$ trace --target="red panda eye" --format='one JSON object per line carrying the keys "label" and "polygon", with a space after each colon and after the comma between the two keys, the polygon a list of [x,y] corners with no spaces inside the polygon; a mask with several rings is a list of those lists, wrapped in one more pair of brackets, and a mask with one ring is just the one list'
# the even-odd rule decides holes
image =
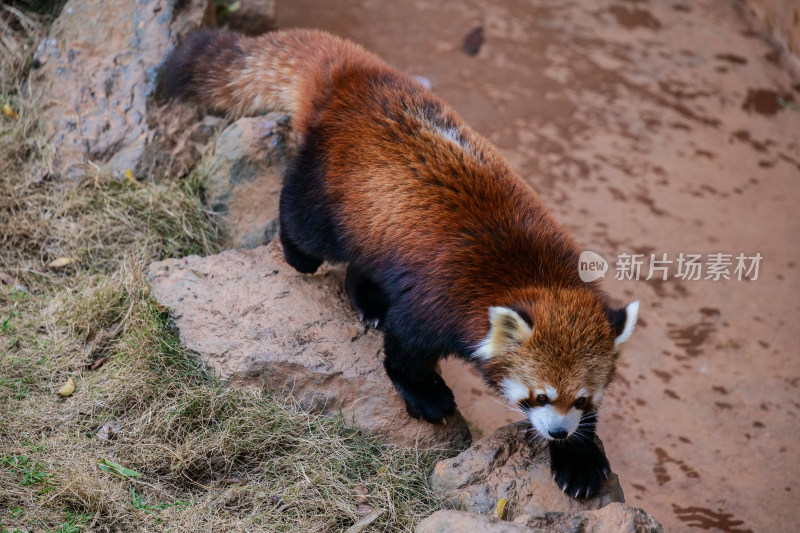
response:
{"label": "red panda eye", "polygon": [[536,403],[543,405],[545,405],[549,403],[549,398],[544,394],[540,394],[536,396]]}
{"label": "red panda eye", "polygon": [[574,407],[578,409],[582,409],[586,405],[587,401],[588,400],[584,397],[579,397],[574,403]]}

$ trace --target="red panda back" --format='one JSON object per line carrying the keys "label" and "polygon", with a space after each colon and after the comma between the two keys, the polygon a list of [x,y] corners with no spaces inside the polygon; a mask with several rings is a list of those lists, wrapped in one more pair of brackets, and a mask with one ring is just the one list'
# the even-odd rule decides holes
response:
{"label": "red panda back", "polygon": [[325,205],[347,251],[333,259],[356,263],[382,278],[375,281],[392,286],[405,298],[407,311],[422,317],[437,331],[456,330],[474,343],[487,331],[486,308],[506,301],[515,289],[533,285],[582,286],[577,274],[577,247],[569,235],[549,214],[531,188],[518,177],[494,147],[466,125],[450,106],[407,76],[352,43],[319,31],[289,30],[249,38],[227,33],[201,32],[180,45],[166,63],[161,85],[166,96],[184,93],[213,108],[240,116],[278,109],[292,113],[294,127],[315,145],[314,167],[323,167],[324,178],[306,186],[320,188],[318,202]]}

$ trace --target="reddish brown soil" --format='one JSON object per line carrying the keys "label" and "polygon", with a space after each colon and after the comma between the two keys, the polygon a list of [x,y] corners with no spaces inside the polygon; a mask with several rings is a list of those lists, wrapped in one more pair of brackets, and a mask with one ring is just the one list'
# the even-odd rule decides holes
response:
{"label": "reddish brown soil", "polygon": [[[585,247],[612,261],[605,288],[620,301],[641,300],[640,326],[623,355],[618,379],[611,387],[601,414],[600,433],[630,503],[645,508],[673,532],[692,528],[730,532],[792,530],[796,521],[800,474],[800,411],[799,306],[800,234],[800,95],[774,61],[770,48],[741,22],[733,2],[713,0],[683,1],[516,0],[444,2],[414,0],[407,2],[282,0],[278,9],[281,27],[321,27],[361,43],[405,71],[430,78],[434,90],[452,103],[471,125],[494,142]],[[643,281],[627,281],[615,281],[613,260],[622,252],[651,254],[703,253],[762,254],[757,281]],[[515,418],[469,372],[449,365],[445,372],[472,427],[488,431]],[[480,24],[486,41],[473,58],[462,51],[462,39]]]}

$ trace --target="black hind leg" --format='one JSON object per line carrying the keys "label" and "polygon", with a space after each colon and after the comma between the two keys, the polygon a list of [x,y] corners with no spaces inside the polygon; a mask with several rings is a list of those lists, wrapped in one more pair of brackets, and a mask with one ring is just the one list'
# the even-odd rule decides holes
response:
{"label": "black hind leg", "polygon": [[361,272],[358,268],[351,264],[348,267],[345,282],[345,286],[352,305],[356,311],[359,319],[376,328],[382,324],[389,306],[389,299],[384,290],[376,283]]}
{"label": "black hind leg", "polygon": [[280,238],[283,248],[285,258],[288,264],[295,268],[298,272],[303,273],[311,274],[315,272],[323,262],[321,259],[314,258],[300,250],[296,244],[290,239],[282,228],[280,234]]}
{"label": "black hind leg", "polygon": [[435,366],[440,356],[421,352],[408,351],[396,336],[387,330],[384,340],[386,358],[384,364],[387,373],[396,388],[405,401],[408,414],[415,418],[422,418],[432,423],[443,423],[446,418],[454,412],[456,407],[453,394],[442,378],[435,370]]}

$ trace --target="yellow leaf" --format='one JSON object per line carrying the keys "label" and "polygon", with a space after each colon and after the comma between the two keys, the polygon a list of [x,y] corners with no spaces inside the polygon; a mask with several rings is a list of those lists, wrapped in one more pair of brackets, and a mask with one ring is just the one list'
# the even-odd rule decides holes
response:
{"label": "yellow leaf", "polygon": [[72,395],[75,389],[75,385],[73,379],[69,378],[67,382],[59,389],[57,393],[60,397],[64,398],[68,397]]}
{"label": "yellow leaf", "polygon": [[12,119],[18,119],[19,115],[12,109],[10,105],[6,103],[7,104],[3,104],[2,109],[2,114]]}
{"label": "yellow leaf", "polygon": [[70,265],[78,261],[78,259],[74,257],[60,257],[50,262],[47,266],[50,268],[62,268]]}
{"label": "yellow leaf", "polygon": [[496,516],[502,520],[505,520],[507,516],[508,510],[508,502],[507,498],[502,498],[497,502],[496,509]]}
{"label": "yellow leaf", "polygon": [[129,169],[125,171],[125,176],[128,181],[136,182],[134,181],[136,181],[132,171]]}

